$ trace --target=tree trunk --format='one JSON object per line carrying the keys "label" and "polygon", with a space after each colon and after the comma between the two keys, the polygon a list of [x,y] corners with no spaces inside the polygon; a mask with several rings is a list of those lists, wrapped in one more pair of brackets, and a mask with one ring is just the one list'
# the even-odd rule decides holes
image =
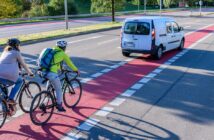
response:
{"label": "tree trunk", "polygon": [[116,1],[112,0],[112,22],[115,22],[115,2]]}

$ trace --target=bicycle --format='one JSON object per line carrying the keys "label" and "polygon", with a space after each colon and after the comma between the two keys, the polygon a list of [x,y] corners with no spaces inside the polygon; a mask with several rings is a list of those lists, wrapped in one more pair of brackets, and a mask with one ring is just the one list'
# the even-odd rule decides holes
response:
{"label": "bicycle", "polygon": [[[51,83],[49,82],[48,86],[46,91],[43,91],[36,95],[32,102],[30,109],[30,117],[32,121],[35,125],[44,125],[49,121],[53,114],[54,108],[57,104],[56,100],[56,96],[54,92],[55,91]],[[81,98],[82,94],[82,86],[79,80],[77,79],[78,75],[76,72],[71,71],[63,69],[62,68],[62,73],[60,77],[63,75],[65,75],[60,80],[62,83],[63,99],[65,106],[69,107],[67,108],[72,108],[76,106],[79,102]],[[76,74],[70,80],[69,75],[69,74]],[[45,79],[42,83],[44,83],[48,81],[48,79],[47,79],[42,76],[41,77]]]}
{"label": "bicycle", "polygon": [[[26,79],[27,73],[23,73],[19,75],[21,75],[23,79],[23,84],[22,84],[20,89],[17,94],[15,100],[16,102],[18,99],[18,103],[22,111],[26,113],[29,113],[30,109],[30,106],[34,96],[36,95],[31,93],[39,93],[41,92],[41,88],[39,84],[37,82],[31,81],[27,81]],[[16,110],[16,105],[12,105],[8,103],[9,94],[8,89],[8,88],[13,85],[5,85],[0,83],[0,128],[3,126],[7,117],[8,116],[12,116],[16,113],[17,109]]]}

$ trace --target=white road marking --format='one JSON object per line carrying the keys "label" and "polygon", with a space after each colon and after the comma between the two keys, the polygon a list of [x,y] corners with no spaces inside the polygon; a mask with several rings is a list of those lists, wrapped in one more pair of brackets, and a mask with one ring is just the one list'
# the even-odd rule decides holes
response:
{"label": "white road marking", "polygon": [[164,69],[168,67],[168,65],[163,64],[158,68],[160,69]]}
{"label": "white road marking", "polygon": [[92,80],[92,78],[85,78],[81,80],[81,83],[86,83]]}
{"label": "white road marking", "polygon": [[100,120],[92,118],[87,119],[84,123],[83,123],[79,126],[77,127],[79,130],[88,131],[92,128],[97,125],[97,124]]}
{"label": "white road marking", "polygon": [[118,106],[123,103],[126,99],[120,98],[119,97],[115,98],[112,102],[108,103],[113,106]]}
{"label": "white road marking", "polygon": [[100,72],[105,73],[109,72],[114,69],[110,69],[108,68],[103,70]]}
{"label": "white road marking", "polygon": [[154,73],[158,73],[157,74],[163,71],[163,69],[156,69],[152,72]]}
{"label": "white road marking", "polygon": [[158,74],[154,73],[151,73],[145,76],[147,78],[153,78]]}
{"label": "white road marking", "polygon": [[95,115],[104,117],[105,116],[107,115],[115,109],[111,107],[103,107],[102,109],[95,113]]}
{"label": "white road marking", "polygon": [[63,140],[77,140],[83,136],[81,134],[77,134],[80,132],[70,132],[66,134],[67,135],[60,139]]}
{"label": "white road marking", "polygon": [[113,42],[119,40],[118,38],[114,38],[116,39],[107,40],[102,42],[96,43],[99,45],[101,45]]}
{"label": "white road marking", "polygon": [[133,89],[138,90],[139,89],[144,86],[142,85],[144,84],[137,83],[135,84],[130,88]]}
{"label": "white road marking", "polygon": [[102,73],[98,73],[100,72],[97,73],[92,75],[91,77],[96,78],[104,74]]}
{"label": "white road marking", "polygon": [[24,114],[24,112],[20,109],[21,110],[17,110],[16,114],[11,117],[15,118],[18,117]]}
{"label": "white road marking", "polygon": [[170,59],[167,61],[172,63],[176,61],[175,59]]}
{"label": "white road marking", "polygon": [[171,62],[165,62],[164,65],[171,65]]}
{"label": "white road marking", "polygon": [[68,42],[69,44],[74,43],[76,43],[89,40],[95,39],[103,37],[104,36],[93,36],[95,37],[86,38],[78,40]]}
{"label": "white road marking", "polygon": [[147,83],[152,79],[150,78],[143,78],[138,82],[143,83]]}
{"label": "white road marking", "polygon": [[192,27],[190,26],[184,26],[184,30],[186,28]]}
{"label": "white road marking", "polygon": [[121,96],[130,97],[137,91],[135,90],[126,90],[125,92],[121,94]]}
{"label": "white road marking", "polygon": [[110,66],[110,68],[115,69],[121,66],[119,64],[115,64],[117,65]]}
{"label": "white road marking", "polygon": [[176,60],[180,57],[177,56],[173,56],[175,57],[171,58],[171,60]]}
{"label": "white road marking", "polygon": [[134,60],[133,59],[133,58],[129,58],[129,59],[124,60],[127,62]]}
{"label": "white road marking", "polygon": [[128,62],[121,62],[117,64],[121,66],[123,65],[127,63]]}

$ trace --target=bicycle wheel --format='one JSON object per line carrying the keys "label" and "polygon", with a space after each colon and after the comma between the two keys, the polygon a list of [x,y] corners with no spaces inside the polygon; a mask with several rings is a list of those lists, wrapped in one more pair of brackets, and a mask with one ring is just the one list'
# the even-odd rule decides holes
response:
{"label": "bicycle wheel", "polygon": [[6,104],[4,102],[0,101],[0,128],[3,126],[7,117],[7,113]]}
{"label": "bicycle wheel", "polygon": [[30,117],[32,121],[35,125],[43,125],[47,123],[50,119],[52,115],[54,110],[55,102],[53,97],[51,93],[47,91],[42,91],[42,92],[36,95],[33,100],[30,108]]}
{"label": "bicycle wheel", "polygon": [[79,102],[81,98],[82,94],[82,87],[80,81],[76,79],[72,80],[71,80],[69,84],[66,85],[64,90],[63,95],[64,104],[69,108],[75,107]]}
{"label": "bicycle wheel", "polygon": [[41,92],[41,88],[39,84],[36,82],[31,81],[27,83],[26,84],[22,90],[20,94],[19,101],[20,108],[21,108],[23,112],[28,113],[29,113],[31,104],[33,99],[36,95],[37,94]]}

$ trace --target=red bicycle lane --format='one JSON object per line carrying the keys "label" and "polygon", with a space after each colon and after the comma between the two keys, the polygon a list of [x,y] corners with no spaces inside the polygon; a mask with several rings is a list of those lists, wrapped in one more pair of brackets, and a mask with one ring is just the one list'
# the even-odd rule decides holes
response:
{"label": "red bicycle lane", "polygon": [[[172,57],[180,51],[172,51],[165,54],[161,60],[153,60],[149,58],[140,59],[142,58],[135,59],[120,67],[91,81],[84,85],[83,86],[83,95],[81,100],[78,106],[74,110],[70,110],[67,108],[67,113],[54,113],[54,114],[48,124],[42,127],[33,125],[28,114],[25,114],[9,122],[4,126],[0,130],[0,140],[9,140],[38,139],[59,139],[65,135],[68,132],[79,125],[82,122],[117,96],[121,94],[130,87],[146,75],[158,67]],[[210,26],[203,29],[192,33],[186,36],[185,48],[190,46],[214,31],[214,26]]]}

